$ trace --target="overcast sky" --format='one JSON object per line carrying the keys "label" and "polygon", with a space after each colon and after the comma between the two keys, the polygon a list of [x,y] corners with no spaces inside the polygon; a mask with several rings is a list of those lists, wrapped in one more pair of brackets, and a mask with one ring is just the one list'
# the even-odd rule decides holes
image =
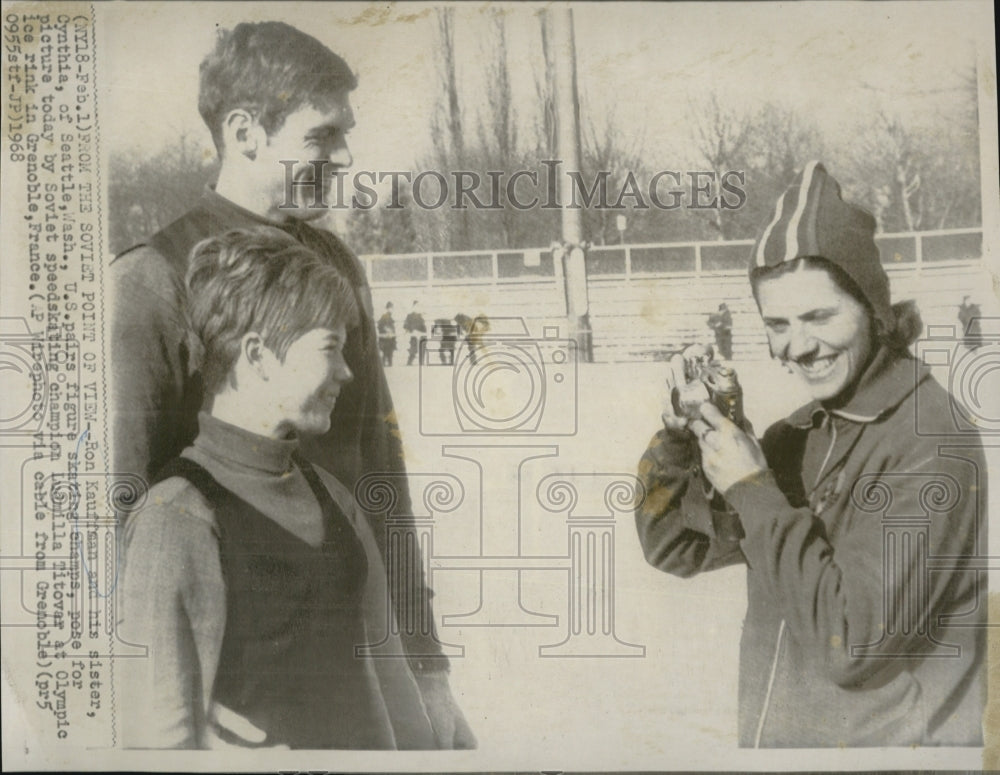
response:
{"label": "overcast sky", "polygon": [[[613,111],[624,131],[642,131],[652,163],[679,163],[676,149],[687,128],[689,102],[713,89],[727,105],[749,105],[769,100],[813,116],[831,136],[849,140],[861,117],[880,107],[912,117],[948,107],[956,99],[960,73],[974,67],[977,37],[985,34],[989,19],[987,3],[938,2],[788,3],[575,4],[579,81],[586,115]],[[429,120],[440,88],[434,63],[435,23],[433,6],[420,4],[209,3],[97,4],[100,35],[98,52],[102,92],[102,142],[105,150],[148,147],[151,153],[186,130],[212,146],[196,110],[198,63],[211,46],[215,28],[247,20],[281,19],[309,32],[343,55],[361,78],[353,98],[358,124],[350,138],[356,169],[413,169],[430,145]],[[464,94],[485,95],[481,63],[488,14],[500,7],[507,16],[515,104],[528,116],[535,67],[541,60],[536,6],[467,3],[456,6],[460,81]]]}

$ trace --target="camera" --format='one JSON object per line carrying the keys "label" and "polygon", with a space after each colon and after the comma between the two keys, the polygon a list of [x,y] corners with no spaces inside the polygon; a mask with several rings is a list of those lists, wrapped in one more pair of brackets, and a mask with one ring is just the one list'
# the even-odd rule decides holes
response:
{"label": "camera", "polygon": [[[488,318],[469,337],[456,343],[425,339],[427,358],[420,371],[420,430],[423,435],[574,435],[577,430],[577,393],[576,342],[560,338],[558,327],[545,327],[542,338],[531,337],[523,318]],[[431,366],[438,357],[435,353],[446,348],[453,349],[453,353],[439,353],[443,362],[454,361],[451,370]]]}
{"label": "camera", "polygon": [[712,403],[723,415],[740,427],[744,425],[743,396],[735,369],[721,364],[714,360],[712,349],[701,345],[690,345],[682,354],[685,364],[685,383],[674,387],[671,393],[671,401],[674,412],[677,416],[692,420],[700,418],[700,405],[706,401]]}

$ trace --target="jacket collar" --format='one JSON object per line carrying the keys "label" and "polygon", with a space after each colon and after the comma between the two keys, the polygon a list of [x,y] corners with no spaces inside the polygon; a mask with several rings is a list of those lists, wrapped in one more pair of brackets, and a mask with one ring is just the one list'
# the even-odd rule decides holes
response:
{"label": "jacket collar", "polygon": [[862,375],[855,393],[844,406],[829,410],[818,401],[813,401],[792,413],[787,420],[790,425],[805,429],[815,427],[817,419],[829,414],[858,423],[873,423],[895,408],[912,393],[921,382],[930,376],[930,370],[907,355],[903,356],[883,346]]}
{"label": "jacket collar", "polygon": [[311,226],[301,219],[291,217],[281,221],[273,220],[246,209],[217,193],[212,185],[206,185],[201,199],[203,206],[214,215],[224,222],[229,223],[247,222],[247,226],[264,225],[280,229],[284,231],[305,244],[309,245],[308,239],[317,234],[318,230]]}
{"label": "jacket collar", "polygon": [[237,220],[250,221],[257,224],[281,227],[282,223],[268,219],[240,206],[216,192],[213,186],[206,185],[201,198],[203,206],[211,212],[228,221]]}

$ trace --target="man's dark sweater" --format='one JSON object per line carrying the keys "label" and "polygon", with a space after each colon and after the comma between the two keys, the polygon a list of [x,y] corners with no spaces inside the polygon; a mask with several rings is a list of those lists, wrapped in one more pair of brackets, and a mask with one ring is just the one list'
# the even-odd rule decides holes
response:
{"label": "man's dark sweater", "polygon": [[[208,189],[194,208],[143,244],[120,255],[111,264],[114,305],[112,312],[112,412],[115,472],[135,473],[151,481],[156,471],[193,441],[203,397],[199,372],[201,347],[187,326],[184,280],[190,250],[201,240],[232,229],[270,226],[283,229],[338,269],[353,286],[362,321],[349,334],[344,353],[355,380],[343,387],[333,414],[330,432],[302,444],[302,451],[309,460],[330,472],[350,489],[367,473],[387,473],[395,482],[404,481],[405,466],[392,401],[377,350],[370,289],[361,262],[335,235],[294,219],[277,224],[244,209]],[[427,608],[416,617],[418,625],[402,635],[413,667],[418,670],[444,668],[448,665],[434,634],[430,598],[420,567],[415,568],[416,600],[427,600]],[[377,516],[371,525],[383,557],[386,550],[385,524]],[[396,509],[401,514],[410,513],[409,496],[404,486]],[[396,608],[400,622],[413,622],[414,616]]]}

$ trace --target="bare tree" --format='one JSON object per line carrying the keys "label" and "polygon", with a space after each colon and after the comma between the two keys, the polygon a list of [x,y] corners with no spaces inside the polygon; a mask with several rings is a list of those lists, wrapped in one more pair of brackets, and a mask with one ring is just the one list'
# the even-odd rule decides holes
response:
{"label": "bare tree", "polygon": [[[489,41],[487,45],[490,55],[486,68],[487,81],[490,85],[479,121],[479,140],[480,144],[478,156],[484,167],[480,172],[484,174],[491,171],[508,171],[521,161],[516,116],[512,92],[508,56],[505,13],[495,8],[491,13]],[[507,203],[505,192],[501,189],[499,198],[502,209],[498,210],[501,246],[514,246],[518,241],[519,213]]]}
{"label": "bare tree", "polygon": [[414,223],[412,201],[408,192],[404,189],[399,193],[400,209],[388,208],[383,205],[374,208],[352,210],[347,220],[347,243],[356,254],[387,254],[417,252],[419,240]]}
{"label": "bare tree", "polygon": [[[689,105],[694,146],[702,161],[706,164],[705,170],[720,173],[729,170],[746,170],[750,166],[749,159],[755,128],[755,115],[749,111],[722,106],[716,93],[712,92],[699,104]],[[735,239],[732,211],[718,207],[701,209],[695,206],[691,209],[706,217],[718,240]]]}
{"label": "bare tree", "polygon": [[978,226],[982,224],[981,168],[979,157],[979,115],[977,70],[974,64],[956,73],[956,86],[954,93],[959,105],[949,110],[938,107],[934,115],[934,126],[923,130],[928,147],[927,157],[928,169],[924,177],[928,181],[923,194],[926,216],[924,227],[936,229]]}
{"label": "bare tree", "polygon": [[213,181],[217,174],[217,163],[214,156],[205,157],[200,144],[186,133],[151,157],[144,157],[135,152],[119,152],[112,155],[109,165],[109,239],[112,252],[116,253],[144,240],[185,212],[200,195],[207,184]]}
{"label": "bare tree", "polygon": [[826,157],[825,143],[818,130],[808,119],[789,109],[769,103],[762,106],[753,117],[753,150],[749,156],[756,176],[764,173],[773,180],[780,191],[790,184],[799,170],[811,159],[822,159]]}
{"label": "bare tree", "polygon": [[[454,7],[436,9],[437,33],[437,42],[435,47],[439,77],[444,88],[432,119],[432,129],[434,153],[426,168],[436,170],[447,176],[450,170],[458,170],[467,168],[466,140],[464,133],[462,108],[459,95],[455,40],[455,18]],[[437,210],[429,217],[442,222],[435,231],[445,239],[445,249],[467,249],[469,245],[469,227],[467,211]]]}
{"label": "bare tree", "polygon": [[627,211],[633,233],[640,230],[644,211],[649,208],[647,182],[649,178],[644,160],[645,132],[622,127],[617,117],[617,109],[613,106],[605,112],[589,111],[584,120],[583,182],[591,187],[604,186],[607,192],[605,206],[587,208],[585,221],[588,234],[597,244],[605,244],[617,238],[616,217],[626,213],[610,207],[629,186],[629,176],[637,182],[641,198],[629,197],[631,206]]}
{"label": "bare tree", "polygon": [[462,115],[457,77],[454,26],[454,8],[438,8],[436,14],[438,29],[438,39],[436,49],[438,57],[437,62],[439,73],[444,89],[438,111],[435,115],[434,120],[437,130],[434,135],[434,140],[439,156],[451,158],[461,165],[464,155],[464,141]]}
{"label": "bare tree", "polygon": [[741,207],[728,213],[730,236],[734,238],[754,238],[770,218],[774,205],[783,192],[807,162],[814,159],[828,160],[828,148],[818,128],[800,113],[773,103],[766,103],[755,110],[751,115],[750,139],[744,154],[743,167],[738,170],[745,176],[747,197]]}
{"label": "bare tree", "polygon": [[883,231],[893,231],[968,227],[981,225],[978,105],[978,90],[975,66],[954,71],[954,84],[930,89],[916,89],[906,95],[921,108],[906,118],[895,112],[879,111],[864,125],[849,160],[854,189],[863,203],[874,212]]}

